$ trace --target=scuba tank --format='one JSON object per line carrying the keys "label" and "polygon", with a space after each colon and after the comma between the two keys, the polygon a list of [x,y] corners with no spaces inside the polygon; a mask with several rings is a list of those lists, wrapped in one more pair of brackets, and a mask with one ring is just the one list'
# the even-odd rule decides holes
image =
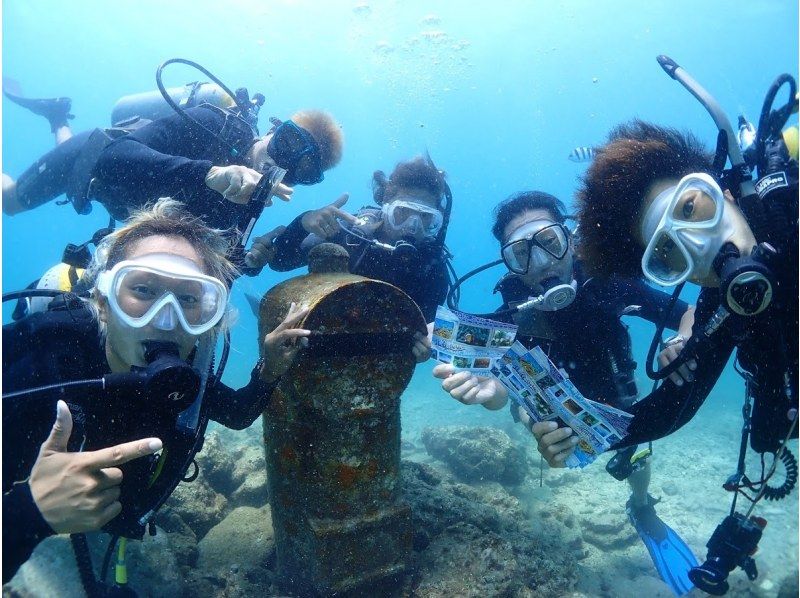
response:
{"label": "scuba tank", "polygon": [[[125,95],[117,101],[112,110],[111,117],[112,126],[118,126],[122,123],[138,119],[154,120],[171,115],[173,111],[159,90]],[[183,109],[188,109],[204,103],[213,105],[223,109],[229,109],[235,105],[235,100],[217,84],[206,82],[192,82],[179,87],[166,88],[166,92],[173,101]]]}

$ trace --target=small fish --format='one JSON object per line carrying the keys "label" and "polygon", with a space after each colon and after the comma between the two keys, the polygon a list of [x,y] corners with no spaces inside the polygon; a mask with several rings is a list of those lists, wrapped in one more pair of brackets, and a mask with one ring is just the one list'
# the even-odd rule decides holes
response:
{"label": "small fish", "polygon": [[569,154],[568,159],[573,162],[579,163],[591,161],[595,156],[595,152],[594,148],[582,146],[581,147],[577,147]]}

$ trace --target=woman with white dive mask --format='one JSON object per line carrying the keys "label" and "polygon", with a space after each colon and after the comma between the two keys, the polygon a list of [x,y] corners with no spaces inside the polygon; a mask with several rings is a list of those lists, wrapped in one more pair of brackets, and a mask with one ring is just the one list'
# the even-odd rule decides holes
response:
{"label": "woman with white dive mask", "polygon": [[741,255],[748,255],[756,243],[743,215],[732,199],[727,199],[718,184],[710,175],[703,173],[693,173],[684,177],[675,185],[668,187],[656,195],[645,212],[641,222],[642,237],[647,244],[641,263],[643,272],[648,279],[662,286],[675,286],[688,279],[703,286],[719,286],[719,278],[713,267],[715,258],[726,243],[733,243]]}
{"label": "woman with white dive mask", "polygon": [[573,276],[573,256],[570,248],[569,233],[563,225],[549,220],[536,219],[526,222],[513,231],[501,248],[501,256],[509,271],[519,276],[527,286],[542,294],[535,299],[533,307],[545,311],[554,311],[569,306],[574,300],[578,288]]}
{"label": "woman with white dive mask", "polygon": [[165,253],[153,253],[120,262],[111,269],[103,272],[98,277],[97,290],[106,297],[116,316],[129,327],[138,329],[150,325],[159,330],[173,331],[179,324],[187,334],[198,336],[214,327],[223,317],[227,304],[227,286],[216,278],[203,274],[194,262],[178,255]]}

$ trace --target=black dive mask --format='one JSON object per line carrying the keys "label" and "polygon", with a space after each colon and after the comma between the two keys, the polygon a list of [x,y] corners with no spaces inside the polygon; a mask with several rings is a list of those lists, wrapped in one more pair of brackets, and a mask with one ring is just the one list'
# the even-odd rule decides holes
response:
{"label": "black dive mask", "polygon": [[276,126],[267,148],[267,152],[277,165],[288,171],[284,179],[287,184],[292,185],[298,184],[307,185],[313,185],[325,179],[321,162],[321,152],[317,143],[311,134],[290,120],[281,122],[276,119],[272,119]]}

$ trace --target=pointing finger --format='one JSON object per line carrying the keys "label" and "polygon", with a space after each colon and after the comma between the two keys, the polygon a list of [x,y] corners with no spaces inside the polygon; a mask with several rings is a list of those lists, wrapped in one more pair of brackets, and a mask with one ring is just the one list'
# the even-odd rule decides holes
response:
{"label": "pointing finger", "polygon": [[335,209],[334,213],[335,217],[346,221],[351,224],[354,224],[359,221],[356,217],[349,213],[339,209]]}
{"label": "pointing finger", "polygon": [[348,193],[344,193],[338,198],[333,202],[330,205],[336,208],[340,208],[346,204],[349,198],[349,194]]}
{"label": "pointing finger", "polygon": [[161,440],[157,438],[149,438],[125,443],[91,452],[83,453],[83,456],[90,466],[99,469],[120,465],[132,460],[160,451],[163,445]]}

